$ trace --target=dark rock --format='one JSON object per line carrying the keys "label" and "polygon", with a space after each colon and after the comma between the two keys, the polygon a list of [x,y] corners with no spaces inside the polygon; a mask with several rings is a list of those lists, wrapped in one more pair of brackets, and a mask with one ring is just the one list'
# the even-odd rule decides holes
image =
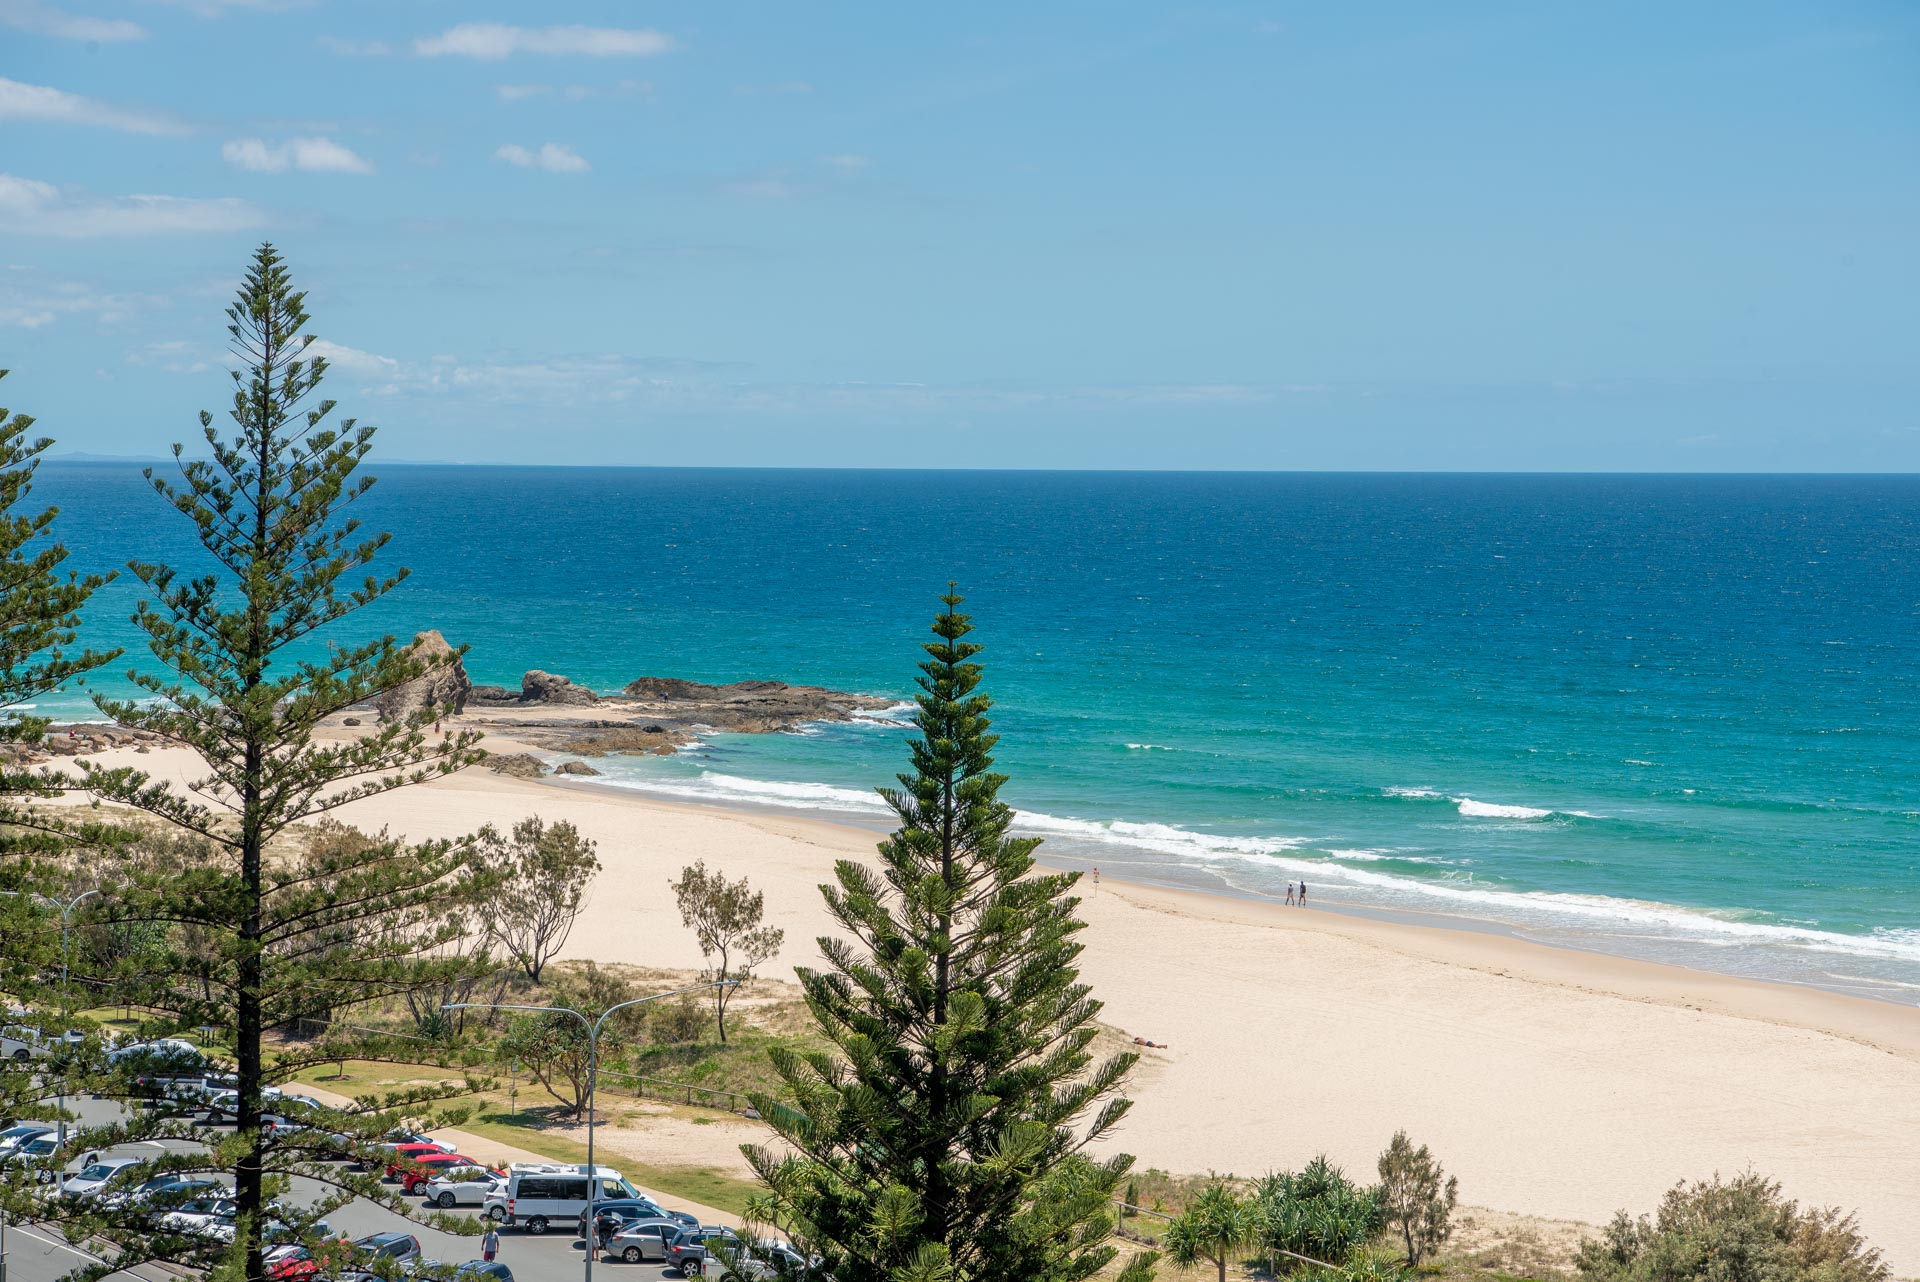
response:
{"label": "dark rock", "polygon": [[548,774],[548,768],[534,755],[523,753],[510,754],[491,754],[486,763],[491,770],[509,776],[521,778],[539,778]]}
{"label": "dark rock", "polygon": [[531,670],[523,675],[520,698],[522,702],[576,705],[592,705],[599,701],[598,696],[585,687],[577,686],[568,677],[539,670]]}
{"label": "dark rock", "polygon": [[554,768],[557,774],[580,776],[600,776],[601,772],[581,761],[566,761]]}
{"label": "dark rock", "polygon": [[481,704],[515,703],[519,701],[519,692],[497,685],[475,685],[470,690],[468,696],[469,703]]}
{"label": "dark rock", "polygon": [[356,717],[347,717],[343,719],[342,725],[352,727],[362,725],[361,719]]}
{"label": "dark rock", "polygon": [[429,667],[420,677],[377,695],[372,702],[385,722],[403,721],[424,710],[431,710],[437,715],[457,715],[463,711],[472,686],[458,654],[438,630],[418,633],[406,654]]}

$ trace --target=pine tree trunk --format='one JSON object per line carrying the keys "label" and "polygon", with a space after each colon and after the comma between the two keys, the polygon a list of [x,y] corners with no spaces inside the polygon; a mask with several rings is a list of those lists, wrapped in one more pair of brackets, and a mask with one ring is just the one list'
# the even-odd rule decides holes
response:
{"label": "pine tree trunk", "polygon": [[[243,876],[248,897],[248,910],[241,934],[236,1013],[238,1104],[236,1123],[239,1133],[252,1135],[250,1147],[240,1158],[235,1171],[237,1219],[243,1231],[246,1279],[264,1279],[262,1230],[264,1178],[260,1123],[263,1090],[261,914],[261,843],[257,829],[244,835],[242,851]],[[261,754],[257,745],[248,745],[248,790],[257,779]],[[249,817],[257,813],[258,799],[249,796],[245,811]]]}

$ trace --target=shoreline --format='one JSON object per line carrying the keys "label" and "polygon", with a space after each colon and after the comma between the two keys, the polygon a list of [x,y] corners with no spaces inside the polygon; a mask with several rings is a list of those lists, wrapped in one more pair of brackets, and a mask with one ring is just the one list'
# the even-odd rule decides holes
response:
{"label": "shoreline", "polygon": [[[1781,1181],[1789,1197],[1858,1212],[1862,1231],[1901,1276],[1920,1275],[1920,1148],[1920,1010],[1813,988],[1696,971],[1485,932],[1408,923],[1104,878],[1083,896],[1080,968],[1120,1049],[1142,1051],[1126,1091],[1135,1104],[1106,1150],[1133,1152],[1141,1169],[1257,1175],[1301,1166],[1320,1152],[1364,1179],[1395,1129],[1404,1128],[1460,1179],[1463,1202],[1528,1216],[1603,1225],[1617,1209],[1650,1213],[1674,1183],[1753,1169]],[[816,939],[836,933],[818,892],[839,859],[872,860],[875,832],[819,818],[702,806],[572,778],[524,780],[477,769],[343,806],[340,820],[421,841],[536,816],[571,822],[597,844],[603,868],[561,957],[685,969],[702,961],[665,888],[697,858],[766,894],[767,922],[786,931],[785,948],[761,973],[783,979],[817,959]],[[97,753],[96,759],[179,779],[196,776],[182,751]]]}
{"label": "shoreline", "polygon": [[[1748,974],[1581,942],[1583,938],[1611,939],[1605,932],[1538,926],[1469,913],[1371,904],[1338,898],[1338,881],[1317,882],[1311,909],[1383,924],[1508,939],[1534,946],[1790,990],[1807,990],[1909,1011],[1920,1010],[1920,996],[1895,996],[1888,980],[1854,985],[1778,976]],[[1090,853],[1065,851],[1057,837],[1043,836],[1037,859],[1050,868],[1084,872],[1100,868],[1107,881],[1246,904],[1285,907],[1283,898],[1238,885],[1210,864],[1174,864],[1196,880],[1204,879],[1218,884],[1206,886],[1142,874],[1155,866],[1148,861],[1107,855],[1104,863]],[[555,775],[538,780],[546,785],[644,801],[650,804],[814,823],[882,836],[890,829],[881,823],[868,824],[847,813],[744,798],[690,799],[665,795],[646,787],[592,778],[565,778]]]}
{"label": "shoreline", "polygon": [[[1674,1004],[1697,1010],[1703,997],[1725,1014],[1814,1031],[1920,1059],[1920,1009],[1877,996],[1848,993],[1810,983],[1743,976],[1530,938],[1507,923],[1461,915],[1419,914],[1316,898],[1306,909],[1233,888],[1214,891],[1105,872],[1096,891],[1084,877],[1078,889],[1084,902],[1099,894],[1121,894],[1144,906],[1163,905],[1186,915],[1268,927],[1339,932],[1344,925],[1376,945],[1399,939],[1405,951],[1503,975],[1522,968],[1536,981],[1560,975],[1567,986],[1642,1001],[1658,1001],[1663,993]],[[885,836],[885,831],[830,817],[771,805],[702,803],[653,796],[637,789],[580,778],[553,776],[529,782],[545,789],[584,793],[697,816],[734,818],[790,836],[816,829],[824,839]],[[1049,858],[1043,842],[1035,862],[1054,871],[1087,871],[1091,861]],[[1619,988],[1595,985],[1587,973],[1598,968],[1618,977]],[[1513,954],[1502,962],[1483,956],[1487,951]],[[1806,1014],[1781,1019],[1781,1007]],[[1848,1018],[1833,1018],[1838,1010],[1852,1012]]]}

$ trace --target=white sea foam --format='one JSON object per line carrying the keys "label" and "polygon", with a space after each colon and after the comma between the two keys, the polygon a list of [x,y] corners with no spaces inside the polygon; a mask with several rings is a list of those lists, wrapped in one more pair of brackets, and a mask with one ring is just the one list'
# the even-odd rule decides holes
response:
{"label": "white sea foam", "polygon": [[1390,786],[1383,790],[1385,795],[1397,797],[1420,799],[1441,799],[1445,794],[1431,789],[1420,787],[1408,787]]}
{"label": "white sea foam", "polygon": [[1459,814],[1469,817],[1523,820],[1534,820],[1550,818],[1555,814],[1554,810],[1522,806],[1483,802],[1468,797],[1454,798]]}
{"label": "white sea foam", "polygon": [[1129,750],[1142,751],[1176,751],[1171,746],[1148,743],[1134,743],[1130,742],[1125,745]]}
{"label": "white sea foam", "polygon": [[916,704],[910,701],[901,701],[879,710],[856,710],[848,721],[840,724],[865,727],[890,728],[906,728],[911,726],[910,718],[918,709]]}

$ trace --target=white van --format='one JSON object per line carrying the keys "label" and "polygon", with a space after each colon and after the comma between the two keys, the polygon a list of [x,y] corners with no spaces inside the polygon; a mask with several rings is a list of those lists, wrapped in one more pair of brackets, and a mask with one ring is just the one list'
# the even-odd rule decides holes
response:
{"label": "white van", "polygon": [[[556,1222],[571,1228],[587,1206],[588,1178],[584,1165],[579,1166],[543,1163],[517,1163],[510,1165],[505,1193],[488,1196],[484,1213],[493,1221],[520,1227],[530,1234],[543,1234]],[[616,1170],[603,1166],[594,1168],[600,1186],[594,1196],[595,1202],[640,1197],[638,1191]]]}

